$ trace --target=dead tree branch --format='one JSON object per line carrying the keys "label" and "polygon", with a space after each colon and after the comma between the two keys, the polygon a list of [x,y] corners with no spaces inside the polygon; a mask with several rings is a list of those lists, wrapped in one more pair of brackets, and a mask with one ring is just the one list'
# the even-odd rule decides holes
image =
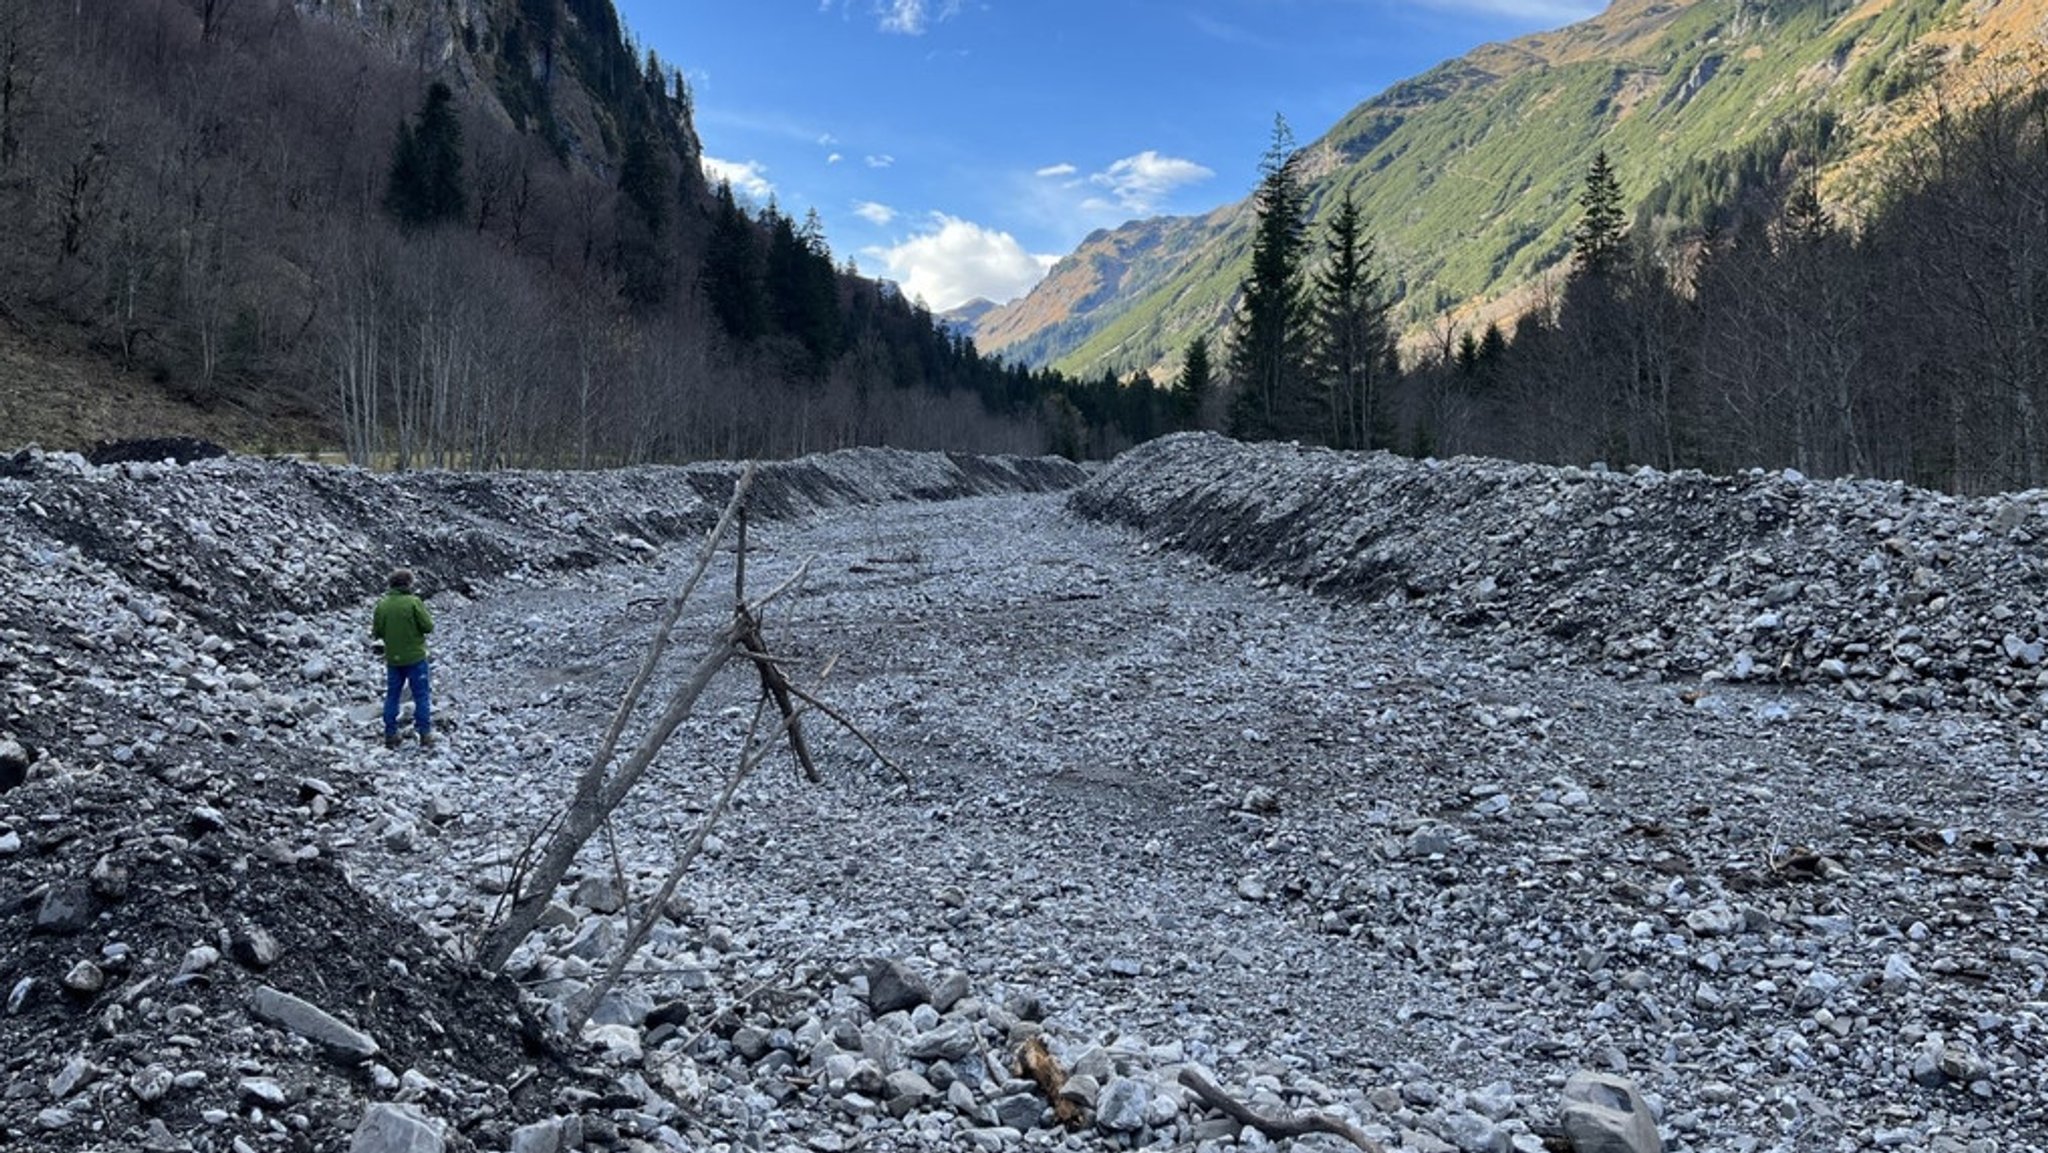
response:
{"label": "dead tree branch", "polygon": [[[914,784],[913,776],[893,760],[868,737],[863,730],[842,712],[785,679],[784,683],[791,695],[825,715],[858,740],[906,785]],[[790,659],[750,651],[742,654],[757,663],[778,666]]]}
{"label": "dead tree branch", "polygon": [[1182,1068],[1178,1080],[1203,1102],[1241,1124],[1255,1129],[1267,1137],[1275,1140],[1302,1136],[1312,1133],[1323,1133],[1340,1137],[1368,1153],[1385,1153],[1384,1147],[1366,1136],[1354,1126],[1335,1117],[1311,1111],[1280,1119],[1262,1116],[1228,1095],[1193,1066]]}
{"label": "dead tree branch", "polygon": [[734,622],[713,635],[708,650],[628,760],[615,774],[607,776],[629,717],[652,678],[685,605],[704,576],[728,527],[739,517],[753,480],[751,463],[740,472],[732,499],[700,550],[694,570],[671,601],[645,656],[596,752],[578,780],[573,797],[531,871],[518,887],[503,920],[485,935],[479,960],[486,969],[499,970],[533,927],[585,843],[642,776],[668,738],[692,710],[697,699],[736,652]]}
{"label": "dead tree branch", "polygon": [[[713,827],[723,815],[741,785],[751,776],[775,745],[773,740],[754,741],[759,729],[761,710],[757,708],[747,747],[710,809],[703,816],[691,839],[673,865],[662,886],[633,925],[601,979],[573,1006],[568,1023],[570,1036],[579,1035],[584,1024],[621,977],[630,959],[646,941],[655,922],[661,917],[680,881],[700,854]],[[801,712],[786,714],[779,731],[783,736],[794,732]],[[819,678],[828,677],[832,666],[828,663]]]}

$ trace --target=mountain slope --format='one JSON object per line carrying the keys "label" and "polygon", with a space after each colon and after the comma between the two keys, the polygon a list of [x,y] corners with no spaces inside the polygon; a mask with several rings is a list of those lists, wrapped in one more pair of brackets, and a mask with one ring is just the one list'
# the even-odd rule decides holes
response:
{"label": "mountain slope", "polygon": [[[1314,212],[1348,191],[1360,202],[1411,323],[1508,294],[1555,267],[1568,250],[1580,180],[1595,151],[1608,150],[1631,201],[1656,193],[1667,211],[1697,212],[1739,188],[1738,169],[1773,175],[1792,157],[1827,153],[1829,198],[1853,203],[1877,184],[1880,147],[1919,114],[1926,90],[1988,87],[2042,53],[2043,0],[1872,0],[1855,6],[1835,0],[1620,0],[1601,15],[1570,27],[1480,49],[1399,84],[1357,108],[1306,149]],[[1117,250],[1129,269],[1110,292],[1078,292],[1078,267],[985,319],[976,334],[983,347],[1085,375],[1172,362],[1189,335],[1218,328],[1229,316],[1250,235],[1247,200],[1200,218],[1222,227],[1197,235],[1195,220],[1142,221],[1091,238],[1062,268],[1095,250]]]}

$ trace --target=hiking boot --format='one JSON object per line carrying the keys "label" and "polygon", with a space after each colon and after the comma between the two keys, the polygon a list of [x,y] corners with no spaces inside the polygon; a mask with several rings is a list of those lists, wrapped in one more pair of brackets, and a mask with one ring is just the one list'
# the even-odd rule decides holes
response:
{"label": "hiking boot", "polygon": [[419,742],[422,748],[432,748],[435,744],[435,737],[433,733],[428,732],[419,734]]}
{"label": "hiking boot", "polygon": [[403,739],[397,734],[389,734],[384,737],[384,744],[386,748],[394,750],[400,748]]}

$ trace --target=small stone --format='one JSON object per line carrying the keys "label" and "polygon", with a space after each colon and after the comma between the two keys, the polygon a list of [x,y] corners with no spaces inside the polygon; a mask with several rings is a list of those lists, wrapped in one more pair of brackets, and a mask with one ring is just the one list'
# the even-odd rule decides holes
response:
{"label": "small stone", "polygon": [[1043,1101],[1036,1093],[1027,1092],[1013,1094],[997,1099],[991,1106],[998,1125],[1025,1132],[1036,1127],[1045,1108]]}
{"label": "small stone", "polygon": [[66,973],[62,980],[63,986],[69,991],[82,997],[90,997],[100,992],[106,986],[106,977],[104,971],[96,964],[89,960],[81,960],[72,966]]}
{"label": "small stone", "polygon": [[752,1026],[746,1026],[734,1032],[730,1042],[735,1053],[750,1063],[758,1061],[772,1049],[767,1030]]}
{"label": "small stone", "polygon": [[275,937],[262,927],[244,922],[230,936],[230,954],[236,962],[248,968],[259,970],[266,969],[276,962],[281,953],[281,948]]}
{"label": "small stone", "polygon": [[238,1091],[245,1103],[271,1109],[281,1108],[287,1104],[289,1099],[284,1087],[272,1077],[248,1077],[238,1082]]}
{"label": "small stone", "polygon": [[970,988],[970,979],[964,971],[955,969],[947,971],[933,984],[930,1003],[934,1009],[941,1013],[949,1012],[968,995]]}
{"label": "small stone", "polygon": [[1444,1135],[1463,1153],[1509,1153],[1510,1146],[1509,1137],[1493,1121],[1473,1111],[1459,1111],[1450,1114],[1444,1121]]}
{"label": "small stone", "polygon": [[514,1130],[510,1142],[510,1153],[561,1153],[564,1144],[563,1121],[558,1118],[550,1118],[546,1120],[522,1126]]}
{"label": "small stone", "polygon": [[39,906],[34,925],[35,931],[52,935],[68,936],[82,932],[91,925],[94,917],[92,895],[88,885],[78,882],[61,882],[48,890]]}
{"label": "small stone", "polygon": [[260,986],[251,998],[251,1010],[260,1019],[304,1037],[322,1046],[349,1063],[358,1063],[374,1057],[380,1049],[373,1039],[306,1001],[266,986]]}
{"label": "small stone", "polygon": [[1108,1132],[1134,1132],[1144,1127],[1146,1112],[1153,1092],[1149,1083],[1135,1077],[1119,1077],[1111,1080],[1102,1088],[1095,1117],[1097,1127]]}
{"label": "small stone", "polygon": [[211,969],[221,959],[219,950],[209,945],[200,945],[190,949],[182,960],[178,971],[180,975],[201,974]]}
{"label": "small stone", "polygon": [[49,1094],[54,1101],[61,1102],[96,1079],[101,1071],[82,1057],[72,1057],[48,1084]]}
{"label": "small stone", "polygon": [[161,1064],[152,1063],[135,1072],[128,1079],[128,1090],[143,1104],[153,1103],[163,1098],[174,1084],[174,1075],[169,1068]]}
{"label": "small stone", "polygon": [[583,879],[576,887],[571,898],[571,903],[599,914],[608,915],[619,912],[625,906],[625,897],[619,885],[609,876],[591,876]]}
{"label": "small stone", "polygon": [[44,1131],[56,1131],[69,1127],[76,1119],[69,1110],[52,1106],[39,1111],[36,1117],[37,1127]]}
{"label": "small stone", "polygon": [[1456,831],[1447,826],[1429,825],[1417,829],[1409,835],[1404,855],[1415,857],[1429,857],[1449,854],[1454,849],[1456,842]]}

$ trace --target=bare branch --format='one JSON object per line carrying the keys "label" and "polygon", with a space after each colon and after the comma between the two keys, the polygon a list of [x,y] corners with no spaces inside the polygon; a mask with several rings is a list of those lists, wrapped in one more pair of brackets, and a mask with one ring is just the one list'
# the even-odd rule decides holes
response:
{"label": "bare branch", "polygon": [[1311,1111],[1280,1119],[1268,1118],[1230,1097],[1193,1066],[1183,1067],[1178,1079],[1201,1100],[1241,1124],[1255,1129],[1269,1138],[1278,1139],[1302,1136],[1312,1133],[1324,1133],[1340,1137],[1368,1153],[1385,1153],[1385,1148],[1342,1119]]}
{"label": "bare branch", "polygon": [[[773,740],[754,742],[766,704],[765,696],[757,707],[748,737],[751,747],[747,748],[710,809],[704,814],[694,835],[665,878],[663,885],[634,924],[604,974],[571,1011],[568,1032],[576,1036],[599,1003],[614,988],[629,961],[645,941],[682,878],[699,855],[713,827],[723,815],[739,788],[775,746]],[[794,730],[802,710],[785,716],[779,732],[787,734]],[[820,678],[829,675],[829,663]]]}
{"label": "bare branch", "polygon": [[[914,779],[910,773],[899,765],[874,743],[863,730],[840,710],[826,703],[792,683],[785,682],[791,694],[806,704],[824,714],[857,739],[906,785],[914,785]],[[774,657],[768,654],[743,651],[738,656],[760,663],[782,663],[790,659]]]}

